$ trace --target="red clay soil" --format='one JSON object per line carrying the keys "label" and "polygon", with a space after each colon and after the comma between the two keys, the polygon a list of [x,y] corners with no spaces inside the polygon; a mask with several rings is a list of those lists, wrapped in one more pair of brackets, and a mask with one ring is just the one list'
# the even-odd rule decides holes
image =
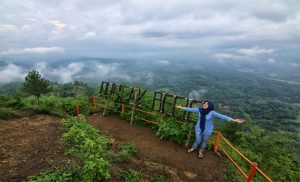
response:
{"label": "red clay soil", "polygon": [[33,112],[20,112],[23,117],[22,118],[7,120],[0,120],[0,181],[6,182],[11,181],[22,181],[26,180],[28,176],[40,174],[40,172],[48,169],[52,169],[51,162],[58,166],[59,166],[68,159],[63,155],[63,151],[60,147],[59,140],[64,131],[63,127],[59,124],[60,118],[56,117],[31,113]]}
{"label": "red clay soil", "polygon": [[114,116],[103,116],[99,113],[98,113],[91,116],[87,117],[88,122],[97,128],[103,133],[119,140],[122,142],[128,142],[133,143],[136,145],[138,153],[136,157],[144,161],[151,161],[147,163],[151,163],[157,165],[161,164],[171,169],[175,169],[176,174],[179,178],[171,181],[225,181],[224,167],[225,167],[224,161],[217,156],[211,151],[206,151],[204,158],[199,159],[196,152],[189,154],[184,146],[165,140],[161,140],[155,135],[155,131],[144,126],[130,126],[128,122],[121,120]]}

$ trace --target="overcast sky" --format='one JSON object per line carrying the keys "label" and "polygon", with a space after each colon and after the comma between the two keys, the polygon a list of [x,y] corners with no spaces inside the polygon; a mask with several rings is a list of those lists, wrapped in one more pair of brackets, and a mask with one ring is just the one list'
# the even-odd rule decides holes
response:
{"label": "overcast sky", "polygon": [[271,63],[283,61],[299,63],[300,41],[300,0],[294,0],[167,0],[135,0],[49,0],[45,1],[29,0],[0,0],[0,58],[36,56],[86,56],[95,57],[159,59],[171,61],[172,58],[189,58],[194,59],[209,58],[221,61],[231,60],[252,61],[263,61]]}

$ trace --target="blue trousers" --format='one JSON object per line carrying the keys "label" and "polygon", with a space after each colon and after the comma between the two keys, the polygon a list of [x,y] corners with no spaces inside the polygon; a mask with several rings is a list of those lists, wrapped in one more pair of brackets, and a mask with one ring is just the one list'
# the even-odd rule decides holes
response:
{"label": "blue trousers", "polygon": [[196,138],[194,143],[193,146],[194,150],[195,148],[196,150],[201,143],[201,150],[204,151],[209,138],[211,135],[212,134],[205,134],[201,133],[199,134],[195,133]]}

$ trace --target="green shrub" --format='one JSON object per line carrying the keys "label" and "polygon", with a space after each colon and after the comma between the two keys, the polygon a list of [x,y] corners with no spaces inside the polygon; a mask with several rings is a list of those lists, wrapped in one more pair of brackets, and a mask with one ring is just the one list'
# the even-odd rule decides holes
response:
{"label": "green shrub", "polygon": [[131,169],[127,171],[124,171],[120,170],[118,174],[118,176],[122,177],[125,181],[126,182],[143,182],[143,178],[142,180],[140,173],[137,171]]}
{"label": "green shrub", "polygon": [[17,94],[16,94],[12,96],[10,96],[0,95],[0,107],[4,107],[4,108],[8,107],[13,108],[20,108],[24,107],[24,102],[23,104],[21,95]]}
{"label": "green shrub", "polygon": [[81,169],[78,165],[72,162],[69,162],[61,169],[54,170],[42,172],[40,175],[36,176],[29,176],[27,180],[29,181],[27,182],[52,182],[56,181],[60,182],[71,181],[76,182],[76,181],[80,182],[79,177]]}
{"label": "green shrub", "polygon": [[87,182],[94,181],[98,181],[108,179],[110,178],[109,169],[110,165],[109,161],[106,160],[102,158],[98,155],[90,155],[85,161],[85,163],[81,171],[80,176],[81,180]]}
{"label": "green shrub", "polygon": [[185,142],[189,132],[193,127],[194,126],[190,123],[181,123],[177,122],[175,118],[164,118],[159,121],[159,128],[156,134],[161,138],[159,139],[169,139],[176,142],[180,144],[182,144]]}
{"label": "green shrub", "polygon": [[136,148],[134,144],[128,143],[123,144],[119,145],[119,147],[121,150],[122,151],[118,154],[113,154],[111,159],[113,162],[120,163],[125,161],[131,158],[136,152]]}
{"label": "green shrub", "polygon": [[86,98],[81,98],[77,100],[74,98],[65,98],[63,103],[63,107],[66,112],[70,115],[73,116],[77,115],[76,110],[76,106],[78,102],[79,108],[79,113],[85,115],[89,115],[92,110],[92,106],[91,106]]}
{"label": "green shrub", "polygon": [[5,119],[3,120],[7,119],[19,117],[19,114],[18,116],[17,112],[10,108],[0,108],[0,119]]}

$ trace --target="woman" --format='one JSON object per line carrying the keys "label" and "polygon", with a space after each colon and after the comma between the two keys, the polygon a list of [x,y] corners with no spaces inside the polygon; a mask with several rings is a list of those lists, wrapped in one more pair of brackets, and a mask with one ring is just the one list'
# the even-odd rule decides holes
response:
{"label": "woman", "polygon": [[213,131],[213,117],[215,117],[229,121],[231,121],[239,123],[245,122],[241,119],[234,119],[225,115],[223,115],[215,111],[214,112],[214,107],[212,103],[208,101],[204,101],[202,104],[202,108],[193,108],[183,107],[180,105],[176,105],[176,108],[182,109],[185,111],[189,112],[193,112],[199,115],[198,121],[195,128],[195,133],[196,139],[192,147],[187,151],[190,153],[197,149],[198,145],[201,144],[201,147],[199,151],[199,157],[202,158],[207,142]]}

